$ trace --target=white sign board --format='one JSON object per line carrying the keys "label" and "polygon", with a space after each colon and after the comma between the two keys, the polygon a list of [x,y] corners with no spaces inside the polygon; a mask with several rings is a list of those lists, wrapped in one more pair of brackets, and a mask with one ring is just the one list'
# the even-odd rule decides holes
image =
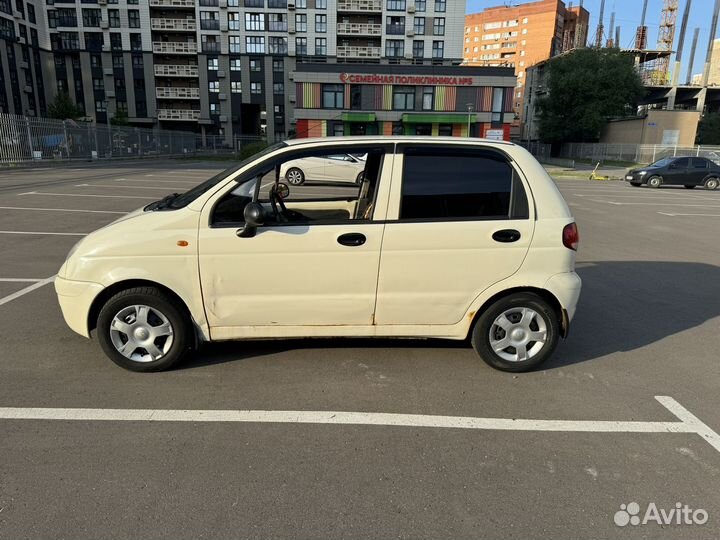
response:
{"label": "white sign board", "polygon": [[491,129],[486,131],[486,135],[484,136],[488,139],[497,140],[503,140],[503,130],[501,129]]}
{"label": "white sign board", "polygon": [[680,131],[678,130],[663,130],[663,135],[661,145],[678,145],[679,141]]}

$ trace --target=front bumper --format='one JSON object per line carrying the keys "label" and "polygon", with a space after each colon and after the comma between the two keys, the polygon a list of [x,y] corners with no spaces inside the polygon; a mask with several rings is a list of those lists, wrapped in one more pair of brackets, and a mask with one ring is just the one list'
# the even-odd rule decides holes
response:
{"label": "front bumper", "polygon": [[627,182],[631,183],[642,184],[646,182],[647,176],[648,175],[636,175],[626,174],[624,178]]}
{"label": "front bumper", "polygon": [[67,324],[72,330],[81,335],[89,338],[88,317],[92,303],[97,296],[104,288],[102,285],[92,282],[70,280],[57,276],[54,283],[60,306],[65,320]]}

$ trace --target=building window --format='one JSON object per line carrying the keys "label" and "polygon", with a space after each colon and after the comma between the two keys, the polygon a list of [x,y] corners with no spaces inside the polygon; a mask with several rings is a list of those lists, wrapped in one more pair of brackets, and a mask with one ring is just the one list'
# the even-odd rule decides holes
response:
{"label": "building window", "polygon": [[100,55],[96,54],[92,54],[90,57],[91,63],[91,67],[94,68],[102,68],[102,60]]}
{"label": "building window", "polygon": [[210,103],[209,106],[209,112],[211,116],[218,116],[220,113],[220,108],[219,103]]}
{"label": "building window", "polygon": [[446,12],[446,0],[435,0],[435,11],[438,12]]}
{"label": "building window", "polygon": [[353,110],[362,110],[362,89],[361,85],[351,85],[350,90],[350,108]]}
{"label": "building window", "polygon": [[316,0],[316,9],[327,9],[327,0]]}
{"label": "building window", "polygon": [[121,77],[115,77],[114,80],[114,85],[116,90],[123,90],[126,88],[125,79]]}
{"label": "building window", "polygon": [[118,28],[121,26],[119,10],[117,9],[108,9],[108,14],[109,26],[112,28]]}
{"label": "building window", "polygon": [[230,60],[230,70],[233,71],[241,71],[241,59],[237,58],[233,58],[231,59]]}
{"label": "building window", "polygon": [[268,16],[268,31],[287,32],[288,28],[288,23],[287,14],[281,13],[270,13]]}
{"label": "building window", "polygon": [[440,59],[444,58],[444,41],[433,41],[432,48],[432,59]]}
{"label": "building window", "polygon": [[420,35],[424,35],[425,33],[425,24],[426,18],[424,17],[415,17],[414,20],[414,30],[415,34]]}
{"label": "building window", "polygon": [[284,83],[280,82],[278,83],[273,83],[273,93],[276,94],[284,94]]}
{"label": "building window", "polygon": [[307,7],[307,0],[296,0],[295,5],[296,3],[296,8],[302,9],[306,9]]}
{"label": "building window", "polygon": [[103,100],[96,100],[95,103],[95,109],[97,113],[107,112],[107,102]]}
{"label": "building window", "polygon": [[283,73],[284,71],[284,63],[283,59],[273,59],[272,64],[273,73],[274,72],[279,73]]}
{"label": "building window", "polygon": [[36,24],[36,14],[34,6],[31,4],[27,4],[27,9],[28,19],[30,23],[35,24]]}
{"label": "building window", "polygon": [[427,87],[423,87],[422,100],[422,111],[432,111],[434,107],[434,87],[429,87],[425,86]]}
{"label": "building window", "polygon": [[404,56],[404,40],[386,40],[386,57],[390,58],[395,57],[400,57]]}
{"label": "building window", "polygon": [[268,0],[268,8],[279,8],[286,9],[287,7],[287,0]]}
{"label": "building window", "polygon": [[315,31],[318,33],[327,33],[327,15],[323,14],[315,15]]}
{"label": "building window", "polygon": [[445,18],[439,17],[435,17],[433,21],[433,35],[440,36],[445,36]]}
{"label": "building window", "polygon": [[296,55],[306,55],[308,54],[307,47],[307,38],[303,37],[298,37],[300,38],[296,38]]}
{"label": "building window", "polygon": [[315,38],[315,55],[320,56],[327,56],[327,38]]}
{"label": "building window", "polygon": [[261,36],[246,36],[246,52],[249,54],[265,54],[265,38]]}
{"label": "building window", "polygon": [[244,0],[244,6],[247,7],[255,7],[264,8],[264,0]]}
{"label": "building window", "polygon": [[262,94],[262,83],[258,82],[251,82],[250,84],[250,88],[251,94]]}
{"label": "building window", "polygon": [[390,35],[403,35],[405,32],[405,16],[390,16],[386,18],[386,33]]}
{"label": "building window", "polygon": [[203,52],[220,52],[220,45],[218,41],[219,36],[211,35],[205,35],[201,35],[201,48]]}
{"label": "building window", "polygon": [[287,54],[288,50],[288,38],[284,37],[271,36],[269,39],[269,54]]}
{"label": "building window", "polygon": [[232,53],[241,53],[241,37],[239,36],[229,36],[229,52]]}
{"label": "building window", "polygon": [[492,100],[491,121],[493,124],[497,124],[502,123],[503,109],[504,88],[493,88]]}
{"label": "building window", "polygon": [[104,90],[104,83],[103,79],[99,79],[95,78],[92,80],[93,84],[93,90],[96,91],[100,91]]}
{"label": "building window", "polygon": [[415,4],[416,10],[416,12],[425,12],[426,10],[426,0],[416,0]]}
{"label": "building window", "polygon": [[340,84],[322,84],[322,107],[326,109],[340,109],[344,108],[344,85]]}
{"label": "building window", "polygon": [[142,51],[142,37],[140,33],[130,33],[130,49],[133,51]]}
{"label": "building window", "polygon": [[112,64],[114,69],[124,69],[124,59],[122,55],[123,54],[113,54],[112,57]]}
{"label": "building window", "polygon": [[245,13],[245,31],[264,31],[265,27],[263,14],[257,13]]}
{"label": "building window", "polygon": [[140,19],[139,10],[131,9],[133,10],[128,10],[128,26],[131,28],[140,28]]}
{"label": "building window", "polygon": [[219,61],[217,57],[208,57],[207,60],[207,67],[208,71],[218,71],[219,67]]}
{"label": "building window", "polygon": [[101,10],[92,8],[83,8],[82,10],[83,26],[88,27],[99,27],[101,19]]}
{"label": "building window", "polygon": [[250,66],[250,70],[254,72],[259,72],[263,69],[262,68],[261,60],[255,59],[251,59],[249,63]]}
{"label": "building window", "polygon": [[123,49],[122,40],[122,36],[120,33],[112,32],[114,33],[110,33],[110,41],[111,49],[114,50],[121,50]]}
{"label": "building window", "polygon": [[239,94],[242,93],[242,88],[241,81],[231,81],[231,93],[235,93]]}
{"label": "building window", "polygon": [[413,58],[418,59],[420,59],[424,58],[424,41],[422,40],[414,40],[413,43]]}
{"label": "building window", "polygon": [[387,11],[406,11],[406,0],[387,0]]}
{"label": "building window", "polygon": [[85,48],[89,51],[101,51],[103,43],[103,34],[100,32],[87,32],[84,34],[85,40]]}
{"label": "building window", "polygon": [[296,14],[296,32],[307,32],[307,14]]}
{"label": "building window", "polygon": [[398,110],[402,111],[409,110],[414,110],[415,92],[415,87],[411,86],[393,86],[393,110]]}
{"label": "building window", "polygon": [[228,30],[240,30],[240,14],[235,12],[229,12],[228,15]]}
{"label": "building window", "polygon": [[219,93],[220,88],[219,87],[219,81],[209,81],[208,86],[209,92],[214,93]]}
{"label": "building window", "polygon": [[[143,56],[141,55],[136,54],[132,55],[132,62],[133,68],[142,68],[144,65]],[[139,81],[140,82],[144,82],[144,80],[143,79],[139,79],[135,82]]]}
{"label": "building window", "polygon": [[219,30],[219,16],[218,12],[200,11],[200,26],[201,30]]}

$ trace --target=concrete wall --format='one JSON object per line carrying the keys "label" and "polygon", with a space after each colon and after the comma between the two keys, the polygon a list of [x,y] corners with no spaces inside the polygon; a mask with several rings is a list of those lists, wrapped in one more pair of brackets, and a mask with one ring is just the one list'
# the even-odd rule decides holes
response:
{"label": "concrete wall", "polygon": [[620,120],[608,122],[601,136],[600,142],[607,143],[640,144],[675,144],[679,146],[694,146],[700,115],[700,111],[677,111],[651,110],[646,117]]}

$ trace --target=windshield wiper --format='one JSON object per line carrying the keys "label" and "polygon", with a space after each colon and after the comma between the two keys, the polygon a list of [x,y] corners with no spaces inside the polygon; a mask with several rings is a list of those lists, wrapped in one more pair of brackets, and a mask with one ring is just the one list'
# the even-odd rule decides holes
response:
{"label": "windshield wiper", "polygon": [[151,211],[166,208],[181,194],[178,193],[175,193],[168,195],[162,199],[149,204],[143,209],[146,211]]}

